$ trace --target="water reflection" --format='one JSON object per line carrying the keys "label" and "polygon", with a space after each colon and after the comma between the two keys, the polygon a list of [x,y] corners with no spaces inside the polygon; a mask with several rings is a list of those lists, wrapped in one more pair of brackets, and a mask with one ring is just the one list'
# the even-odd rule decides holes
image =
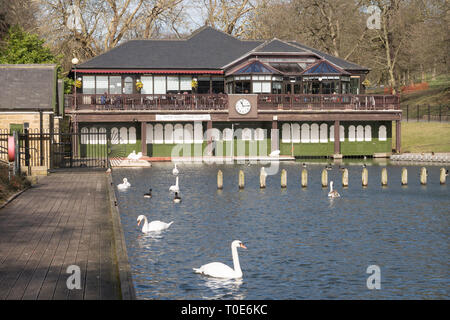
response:
{"label": "water reflection", "polygon": [[202,298],[207,300],[230,299],[241,300],[245,299],[245,294],[239,291],[240,287],[243,283],[243,279],[221,279],[202,276],[205,278],[204,285],[209,290],[205,292]]}

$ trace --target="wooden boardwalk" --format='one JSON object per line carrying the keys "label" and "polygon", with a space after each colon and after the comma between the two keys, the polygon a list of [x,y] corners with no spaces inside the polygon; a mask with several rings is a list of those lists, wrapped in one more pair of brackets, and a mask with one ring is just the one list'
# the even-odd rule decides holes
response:
{"label": "wooden boardwalk", "polygon": [[[0,300],[5,299],[45,300],[54,299],[121,299],[119,275],[116,256],[112,217],[110,212],[107,180],[105,172],[72,171],[53,173],[46,177],[39,178],[39,183],[22,194],[0,210]],[[70,265],[78,265],[81,270],[81,289],[68,290],[66,282],[71,274],[65,273]]]}

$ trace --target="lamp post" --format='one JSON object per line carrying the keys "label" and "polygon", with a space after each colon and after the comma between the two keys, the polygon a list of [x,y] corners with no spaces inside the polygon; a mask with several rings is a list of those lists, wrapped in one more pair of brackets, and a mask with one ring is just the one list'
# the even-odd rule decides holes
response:
{"label": "lamp post", "polygon": [[71,61],[74,66],[74,80],[75,78],[74,87],[74,103],[75,111],[77,108],[77,89],[76,82],[77,80],[76,67],[79,62],[79,61],[75,56]]}

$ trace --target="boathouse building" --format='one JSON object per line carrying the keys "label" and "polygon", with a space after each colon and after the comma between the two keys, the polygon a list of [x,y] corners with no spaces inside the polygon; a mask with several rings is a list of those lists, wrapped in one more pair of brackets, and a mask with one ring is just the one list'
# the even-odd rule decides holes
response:
{"label": "boathouse building", "polygon": [[[206,150],[209,155],[233,156],[238,142],[245,146],[245,153],[263,155],[275,150],[286,156],[373,156],[390,154],[393,146],[392,122],[396,121],[396,150],[400,152],[400,118],[399,97],[395,95],[366,95],[363,83],[370,69],[328,54],[294,41],[272,40],[241,40],[210,27],[203,27],[184,40],[131,40],[74,67],[72,71],[78,81],[77,93],[65,96],[65,113],[70,116],[73,130],[82,133],[80,145],[100,142],[98,133],[104,134],[104,143],[109,140],[112,150],[121,150],[123,155],[135,150],[152,157],[170,157],[174,145],[182,145],[180,155],[198,155],[199,150]],[[91,140],[88,133],[97,133]]]}

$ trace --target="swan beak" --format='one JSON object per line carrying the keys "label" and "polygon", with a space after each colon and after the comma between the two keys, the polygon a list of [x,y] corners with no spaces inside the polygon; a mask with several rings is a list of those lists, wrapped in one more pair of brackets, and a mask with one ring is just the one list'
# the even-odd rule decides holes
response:
{"label": "swan beak", "polygon": [[241,242],[240,246],[241,248],[246,249],[248,248],[243,244]]}
{"label": "swan beak", "polygon": [[140,221],[141,223],[140,219],[137,224],[139,227],[140,225]]}

